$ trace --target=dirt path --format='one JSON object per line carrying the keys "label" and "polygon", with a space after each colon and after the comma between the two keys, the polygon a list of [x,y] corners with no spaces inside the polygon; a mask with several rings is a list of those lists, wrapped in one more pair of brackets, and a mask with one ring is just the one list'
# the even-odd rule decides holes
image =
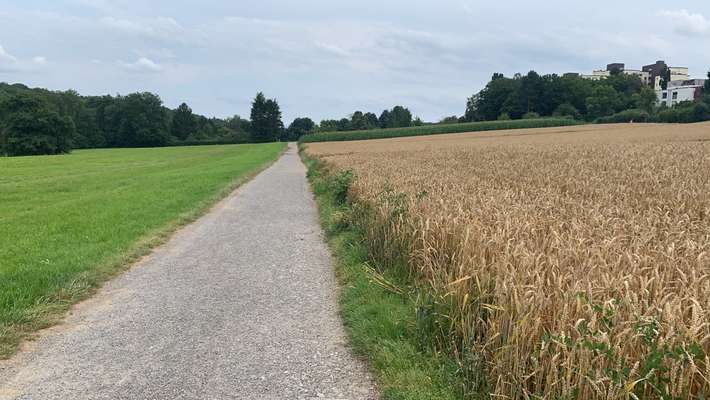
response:
{"label": "dirt path", "polygon": [[337,287],[327,247],[322,240],[316,209],[305,176],[305,170],[293,145],[281,159],[194,224],[186,228],[127,273],[107,285],[97,296],[78,306],[63,326],[49,330],[9,362],[0,362],[0,399],[311,399],[376,399],[375,389],[362,363],[350,354],[337,312]]}

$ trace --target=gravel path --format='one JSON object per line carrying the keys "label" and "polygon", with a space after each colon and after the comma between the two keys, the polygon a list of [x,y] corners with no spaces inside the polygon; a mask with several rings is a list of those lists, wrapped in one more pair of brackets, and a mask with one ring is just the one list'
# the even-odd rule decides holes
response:
{"label": "gravel path", "polygon": [[312,399],[375,399],[376,390],[362,362],[350,355],[337,309],[337,286],[327,246],[323,242],[313,199],[294,145],[275,164],[214,208],[209,214],[184,229],[125,274],[106,285],[95,297],[77,306],[64,324],[46,331],[12,360],[0,363],[0,399]]}

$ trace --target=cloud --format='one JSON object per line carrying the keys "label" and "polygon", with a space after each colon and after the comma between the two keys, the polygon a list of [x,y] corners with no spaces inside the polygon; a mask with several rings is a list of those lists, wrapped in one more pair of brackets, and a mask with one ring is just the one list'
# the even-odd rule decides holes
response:
{"label": "cloud", "polygon": [[155,62],[145,57],[140,57],[136,62],[132,63],[122,63],[123,67],[131,71],[144,72],[154,73],[163,71],[163,67]]}
{"label": "cloud", "polygon": [[160,39],[172,39],[180,36],[185,30],[175,19],[167,17],[161,17],[142,19],[124,19],[112,17],[104,17],[99,20],[104,27],[119,33],[136,36],[142,36]]}
{"label": "cloud", "polygon": [[18,67],[18,60],[16,57],[9,53],[0,45],[0,71],[4,71],[8,72],[11,71],[15,71]]}
{"label": "cloud", "polygon": [[36,56],[32,58],[32,62],[37,65],[44,65],[47,63],[47,59],[45,57],[41,56]]}
{"label": "cloud", "polygon": [[658,13],[658,16],[670,19],[674,22],[674,29],[681,34],[691,36],[696,36],[710,33],[710,21],[704,15],[697,13],[692,13],[685,9],[679,10],[663,10]]}

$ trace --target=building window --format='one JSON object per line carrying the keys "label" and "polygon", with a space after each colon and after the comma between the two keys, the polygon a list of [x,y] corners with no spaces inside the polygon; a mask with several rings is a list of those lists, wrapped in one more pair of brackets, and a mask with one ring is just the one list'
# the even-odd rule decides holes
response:
{"label": "building window", "polygon": [[663,99],[667,99],[668,98],[668,94],[667,92],[663,92],[662,97]]}
{"label": "building window", "polygon": [[672,98],[673,100],[677,100],[678,96],[678,92],[674,92]]}

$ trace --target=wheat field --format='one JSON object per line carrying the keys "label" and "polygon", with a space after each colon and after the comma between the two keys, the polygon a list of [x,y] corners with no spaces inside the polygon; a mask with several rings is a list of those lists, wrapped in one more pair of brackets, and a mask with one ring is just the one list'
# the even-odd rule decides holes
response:
{"label": "wheat field", "polygon": [[569,127],[447,135],[367,141],[307,144],[306,153],[323,161],[330,174],[351,169],[356,178],[348,194],[358,212],[358,221],[365,229],[372,259],[381,269],[402,266],[419,285],[418,328],[433,346],[451,352],[459,361],[472,393],[501,399],[702,399],[710,393],[710,123],[689,125],[617,125]]}

